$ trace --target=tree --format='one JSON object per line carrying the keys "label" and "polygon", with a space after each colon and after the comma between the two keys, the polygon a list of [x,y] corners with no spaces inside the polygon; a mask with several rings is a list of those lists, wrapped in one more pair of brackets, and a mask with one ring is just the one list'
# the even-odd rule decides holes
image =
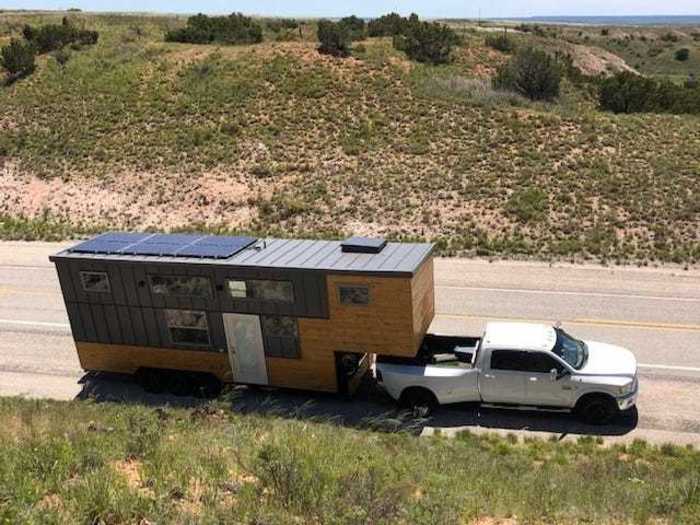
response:
{"label": "tree", "polygon": [[430,23],[419,21],[417,15],[411,15],[400,34],[394,36],[394,47],[405,52],[410,59],[420,62],[436,64],[444,64],[450,62],[452,58],[452,48],[460,42],[456,33],[448,26],[435,22]]}
{"label": "tree", "polygon": [[687,48],[681,48],[683,49],[678,49],[675,53],[674,58],[678,61],[686,61],[689,59],[690,55],[690,50]]}
{"label": "tree", "polygon": [[602,81],[599,93],[599,102],[602,109],[616,113],[632,113],[653,111],[657,108],[658,86],[655,81],[628,71],[624,71]]}
{"label": "tree", "polygon": [[349,36],[352,41],[359,40],[363,40],[366,35],[366,25],[365,20],[358,17],[354,15],[347,17],[343,18],[338,22],[342,25],[346,27],[349,33]]}
{"label": "tree", "polygon": [[395,13],[391,13],[372,20],[367,24],[368,35],[371,37],[381,37],[394,36],[401,33],[406,19]]}
{"label": "tree", "polygon": [[227,16],[210,17],[202,13],[188,18],[186,26],[166,33],[165,40],[171,42],[175,42],[199,44],[206,44],[216,42],[220,42],[224,44],[252,44],[262,42],[263,38],[263,31],[261,26],[251,18],[238,13],[233,13]]}
{"label": "tree", "polygon": [[18,79],[30,75],[35,69],[35,58],[36,52],[33,46],[29,43],[25,43],[16,39],[12,39],[11,42],[0,50],[0,64],[8,73],[11,79]]}
{"label": "tree", "polygon": [[519,50],[511,60],[499,68],[493,84],[496,89],[500,89],[514,91],[533,100],[551,100],[559,96],[562,73],[562,69],[559,63],[544,51],[530,47]]}
{"label": "tree", "polygon": [[320,45],[318,49],[320,53],[327,54],[338,57],[346,57],[350,55],[350,31],[346,25],[326,20],[322,20],[318,22],[318,38]]}

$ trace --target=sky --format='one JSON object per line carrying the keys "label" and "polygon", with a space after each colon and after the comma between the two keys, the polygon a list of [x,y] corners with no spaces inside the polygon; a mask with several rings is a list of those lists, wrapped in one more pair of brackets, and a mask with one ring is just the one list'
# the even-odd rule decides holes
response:
{"label": "sky", "polygon": [[480,13],[482,17],[574,16],[684,15],[700,15],[700,2],[696,0],[675,0],[671,3],[658,0],[532,0],[528,1],[518,0],[409,0],[405,1],[369,0],[355,0],[351,2],[312,0],[240,0],[236,1],[214,0],[0,0],[0,9],[62,9],[74,7],[89,11],[136,11],[178,13],[227,13],[238,11],[249,14],[280,16],[295,16],[334,17],[352,14],[365,17],[377,16],[392,11],[407,14],[414,12],[425,18],[450,17],[476,18]]}

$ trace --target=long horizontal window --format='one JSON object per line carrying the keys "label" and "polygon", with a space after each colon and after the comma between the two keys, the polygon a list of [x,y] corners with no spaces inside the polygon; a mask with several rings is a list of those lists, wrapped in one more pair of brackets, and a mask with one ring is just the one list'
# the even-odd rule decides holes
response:
{"label": "long horizontal window", "polygon": [[196,346],[206,346],[210,345],[209,331],[206,313],[202,311],[176,310],[165,310],[165,318],[172,344],[178,344]]}
{"label": "long horizontal window", "polygon": [[152,293],[160,295],[197,297],[211,298],[212,296],[210,281],[207,277],[183,276],[173,276],[152,275],[149,276]]}
{"label": "long horizontal window", "polygon": [[268,301],[290,303],[294,302],[294,290],[292,281],[276,280],[227,280],[227,289],[230,296],[235,299],[243,298]]}
{"label": "long horizontal window", "polygon": [[292,317],[280,316],[261,316],[262,331],[263,333],[265,354],[270,357],[296,358],[300,358],[299,340],[297,319]]}
{"label": "long horizontal window", "polygon": [[83,290],[87,292],[110,293],[111,289],[109,279],[107,273],[103,272],[85,271],[80,271],[80,278]]}

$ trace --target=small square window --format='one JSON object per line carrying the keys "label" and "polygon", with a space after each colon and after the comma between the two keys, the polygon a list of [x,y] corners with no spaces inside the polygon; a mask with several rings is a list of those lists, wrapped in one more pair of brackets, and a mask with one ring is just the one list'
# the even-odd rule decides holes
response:
{"label": "small square window", "polygon": [[248,295],[246,281],[227,280],[227,284],[229,295],[233,298],[246,298]]}
{"label": "small square window", "polygon": [[341,285],[338,287],[340,303],[344,305],[368,305],[370,302],[369,286]]}
{"label": "small square window", "polygon": [[177,344],[196,346],[206,346],[210,345],[207,317],[205,312],[201,311],[175,310],[165,310],[164,312],[172,343]]}
{"label": "small square window", "polygon": [[80,274],[81,283],[83,290],[87,292],[110,293],[111,289],[109,279],[107,273],[101,272],[81,271]]}

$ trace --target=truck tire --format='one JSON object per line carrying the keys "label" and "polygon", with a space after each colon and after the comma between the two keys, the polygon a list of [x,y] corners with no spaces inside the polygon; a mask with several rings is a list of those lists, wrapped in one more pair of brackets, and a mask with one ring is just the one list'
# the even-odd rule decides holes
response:
{"label": "truck tire", "polygon": [[411,411],[414,417],[421,418],[429,417],[438,406],[438,402],[434,394],[428,389],[420,387],[410,387],[403,391],[400,399],[400,403],[403,408]]}
{"label": "truck tire", "polygon": [[577,404],[575,410],[576,415],[583,421],[588,424],[599,425],[607,424],[620,414],[618,405],[612,397],[602,394],[590,394],[581,398]]}

